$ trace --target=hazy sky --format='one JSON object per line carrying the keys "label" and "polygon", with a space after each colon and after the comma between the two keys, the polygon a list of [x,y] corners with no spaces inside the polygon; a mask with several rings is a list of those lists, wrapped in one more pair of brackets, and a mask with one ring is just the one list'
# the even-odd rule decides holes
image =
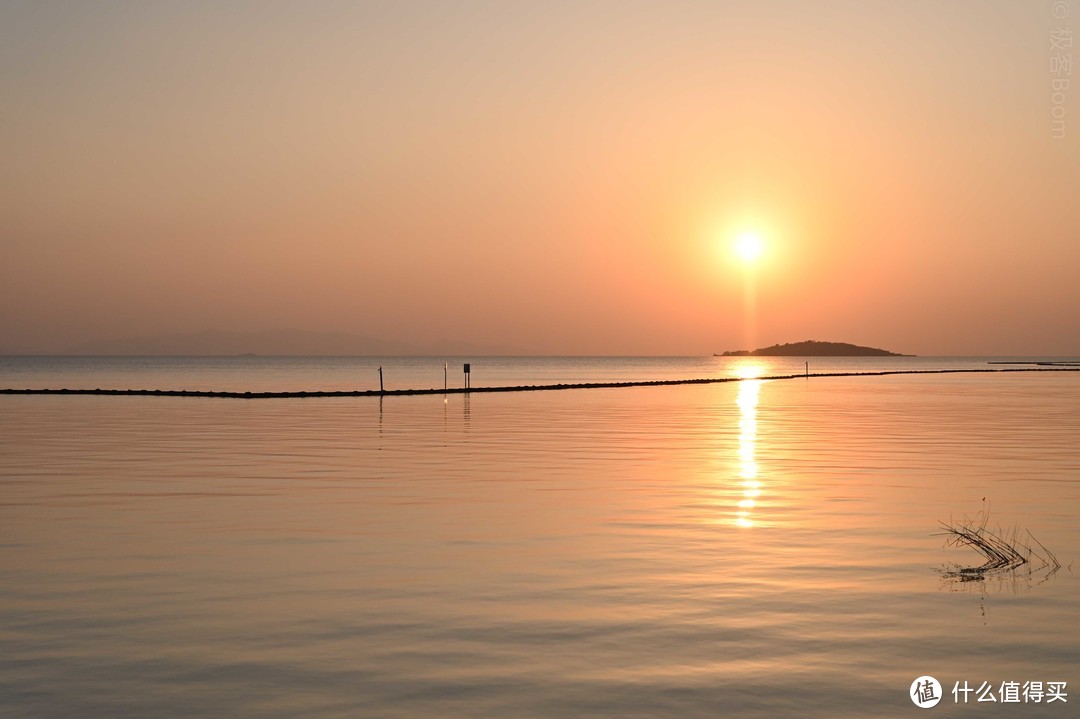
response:
{"label": "hazy sky", "polygon": [[757,345],[813,338],[855,342],[920,354],[1080,354],[1080,75],[1065,93],[1065,138],[1055,138],[1052,29],[1080,27],[1080,0],[1044,0],[568,2],[149,2],[0,0],[0,351],[54,351],[89,339],[176,332],[286,328],[343,331],[426,344],[445,336],[551,354],[705,354],[744,346],[744,273],[728,249],[737,232],[755,230],[768,245],[756,276]]}

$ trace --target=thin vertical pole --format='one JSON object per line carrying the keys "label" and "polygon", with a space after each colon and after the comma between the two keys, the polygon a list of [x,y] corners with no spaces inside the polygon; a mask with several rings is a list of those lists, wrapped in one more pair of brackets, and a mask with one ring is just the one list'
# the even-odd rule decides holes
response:
{"label": "thin vertical pole", "polygon": [[378,369],[379,374],[380,388],[380,392],[384,392],[383,381],[383,368],[380,366]]}
{"label": "thin vertical pole", "polygon": [[808,378],[808,360],[805,364],[805,377]]}
{"label": "thin vertical pole", "polygon": [[446,392],[448,385],[448,363],[444,362],[444,392]]}

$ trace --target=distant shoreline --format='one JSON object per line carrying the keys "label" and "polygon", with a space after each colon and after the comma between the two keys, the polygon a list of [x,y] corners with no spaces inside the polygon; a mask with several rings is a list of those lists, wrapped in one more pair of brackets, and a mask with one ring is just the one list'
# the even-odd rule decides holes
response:
{"label": "distant shoreline", "polygon": [[753,381],[768,381],[833,377],[853,377],[903,375],[1040,372],[1080,372],[1080,366],[1063,366],[912,370],[888,370],[869,372],[851,372],[805,373],[756,377],[734,377],[617,382],[575,383],[549,385],[495,386],[466,388],[332,391],[288,391],[242,392],[190,390],[103,389],[0,389],[0,395],[59,395],[187,397],[241,399],[282,399],[305,398],[405,396],[494,393],[667,386]]}
{"label": "distant shoreline", "polygon": [[[379,359],[394,358],[417,359],[543,359],[547,360],[564,359],[678,359],[762,357],[814,357],[810,355],[754,355],[740,350],[723,353],[701,354],[489,354],[473,353],[455,354],[451,353],[441,354],[264,354],[256,353],[234,354],[85,354],[18,352],[0,352],[0,359],[157,359],[166,360],[189,359],[234,359],[239,360],[294,359]],[[989,361],[993,358],[1000,361],[1011,360],[1026,364],[1035,357],[1040,361],[1060,360],[1067,361],[1080,361],[1080,354],[926,354],[922,355],[890,353],[883,355],[818,355],[823,358],[861,357],[941,359],[980,359]]]}

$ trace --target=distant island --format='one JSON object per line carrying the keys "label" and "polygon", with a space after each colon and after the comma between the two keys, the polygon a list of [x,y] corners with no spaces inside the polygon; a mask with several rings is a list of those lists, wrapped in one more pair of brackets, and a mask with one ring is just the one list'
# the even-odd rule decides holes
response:
{"label": "distant island", "polygon": [[776,345],[751,351],[747,350],[727,351],[716,356],[792,356],[823,357],[908,356],[882,349],[860,346],[847,343],[806,340],[801,342]]}

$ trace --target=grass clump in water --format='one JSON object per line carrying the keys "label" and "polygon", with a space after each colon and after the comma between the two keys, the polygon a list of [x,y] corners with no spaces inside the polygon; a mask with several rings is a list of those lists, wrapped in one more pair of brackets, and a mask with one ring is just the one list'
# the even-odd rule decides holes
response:
{"label": "grass clump in water", "polygon": [[957,521],[940,522],[942,531],[937,536],[946,536],[945,547],[970,547],[978,552],[985,560],[979,566],[947,565],[942,570],[942,574],[947,578],[964,582],[973,581],[982,581],[988,578],[1017,572],[1025,568],[1031,573],[1045,573],[1047,578],[1062,568],[1058,558],[1027,530],[1022,533],[1015,526],[1009,530],[1003,530],[1000,525],[990,527],[988,510],[979,512],[974,519],[967,518]]}

